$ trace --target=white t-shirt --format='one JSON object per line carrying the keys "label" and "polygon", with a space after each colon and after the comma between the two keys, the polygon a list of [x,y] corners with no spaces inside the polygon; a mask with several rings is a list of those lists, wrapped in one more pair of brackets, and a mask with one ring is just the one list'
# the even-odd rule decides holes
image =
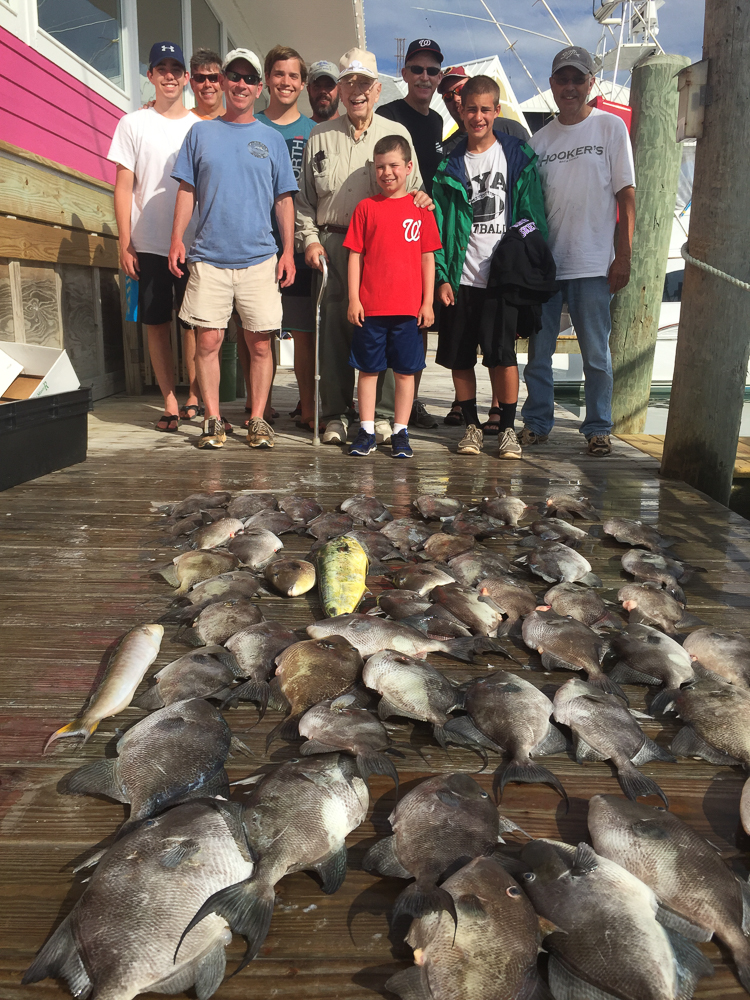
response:
{"label": "white t-shirt", "polygon": [[[180,119],[169,119],[150,108],[136,111],[122,117],[117,124],[107,158],[135,173],[131,218],[131,239],[136,251],[168,256],[170,247],[176,196],[180,184],[171,175],[178,153],[189,130],[199,119],[192,111]],[[187,250],[192,245],[197,220],[194,215],[186,230],[183,241]]]}
{"label": "white t-shirt", "polygon": [[473,214],[472,230],[467,249],[460,284],[481,288],[487,287],[492,255],[497,244],[506,230],[506,193],[507,161],[500,143],[495,141],[489,149],[482,153],[465,153],[464,161],[467,180],[471,187],[471,203]]}
{"label": "white t-shirt", "polygon": [[537,164],[544,192],[546,214],[549,230],[549,245],[556,263],[558,279],[606,276],[614,257],[614,233],[617,211],[616,194],[624,187],[635,184],[633,157],[629,136],[624,122],[616,115],[594,108],[582,122],[565,126],[555,119],[533,135],[529,142],[538,157]]}

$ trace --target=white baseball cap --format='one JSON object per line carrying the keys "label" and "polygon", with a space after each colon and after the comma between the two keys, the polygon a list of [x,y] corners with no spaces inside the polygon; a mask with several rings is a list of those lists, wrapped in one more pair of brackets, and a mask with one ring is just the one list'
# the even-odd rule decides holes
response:
{"label": "white baseball cap", "polygon": [[339,60],[339,77],[343,78],[350,75],[359,75],[378,80],[378,71],[375,53],[355,47],[348,50]]}
{"label": "white baseball cap", "polygon": [[258,76],[262,81],[263,73],[259,57],[251,50],[244,48],[238,48],[230,51],[226,56],[222,63],[222,71],[225,72],[232,62],[242,59],[248,62],[256,71]]}

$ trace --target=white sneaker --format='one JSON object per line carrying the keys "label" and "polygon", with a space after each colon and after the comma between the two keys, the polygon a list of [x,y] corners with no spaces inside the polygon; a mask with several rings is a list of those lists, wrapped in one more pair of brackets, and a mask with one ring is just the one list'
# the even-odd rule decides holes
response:
{"label": "white sneaker", "polygon": [[513,428],[508,428],[500,432],[498,443],[498,458],[503,459],[517,459],[522,457],[523,452],[515,432]]}
{"label": "white sneaker", "polygon": [[348,421],[345,419],[335,419],[328,421],[324,432],[321,439],[324,444],[342,444],[346,442],[348,430]]}
{"label": "white sneaker", "polygon": [[375,419],[374,425],[375,435],[377,443],[383,443],[387,444],[391,441],[392,431],[392,427],[390,421],[384,418]]}
{"label": "white sneaker", "polygon": [[465,434],[458,444],[457,449],[457,454],[466,454],[479,455],[482,449],[483,439],[482,430],[476,425],[472,424],[467,426]]}

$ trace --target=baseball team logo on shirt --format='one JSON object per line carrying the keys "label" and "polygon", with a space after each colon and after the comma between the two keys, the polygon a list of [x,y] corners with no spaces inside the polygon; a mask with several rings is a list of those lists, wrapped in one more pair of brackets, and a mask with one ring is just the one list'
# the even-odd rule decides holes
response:
{"label": "baseball team logo on shirt", "polygon": [[402,224],[403,224],[405,239],[408,242],[415,242],[419,241],[422,222],[421,219],[405,219]]}

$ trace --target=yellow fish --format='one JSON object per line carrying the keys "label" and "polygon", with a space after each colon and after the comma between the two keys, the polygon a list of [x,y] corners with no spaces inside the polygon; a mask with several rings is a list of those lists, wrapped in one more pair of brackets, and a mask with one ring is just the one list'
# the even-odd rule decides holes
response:
{"label": "yellow fish", "polygon": [[330,540],[318,550],[317,557],[319,593],[324,613],[327,617],[333,617],[354,612],[359,604],[365,592],[368,561],[365,551],[356,539],[343,535]]}

